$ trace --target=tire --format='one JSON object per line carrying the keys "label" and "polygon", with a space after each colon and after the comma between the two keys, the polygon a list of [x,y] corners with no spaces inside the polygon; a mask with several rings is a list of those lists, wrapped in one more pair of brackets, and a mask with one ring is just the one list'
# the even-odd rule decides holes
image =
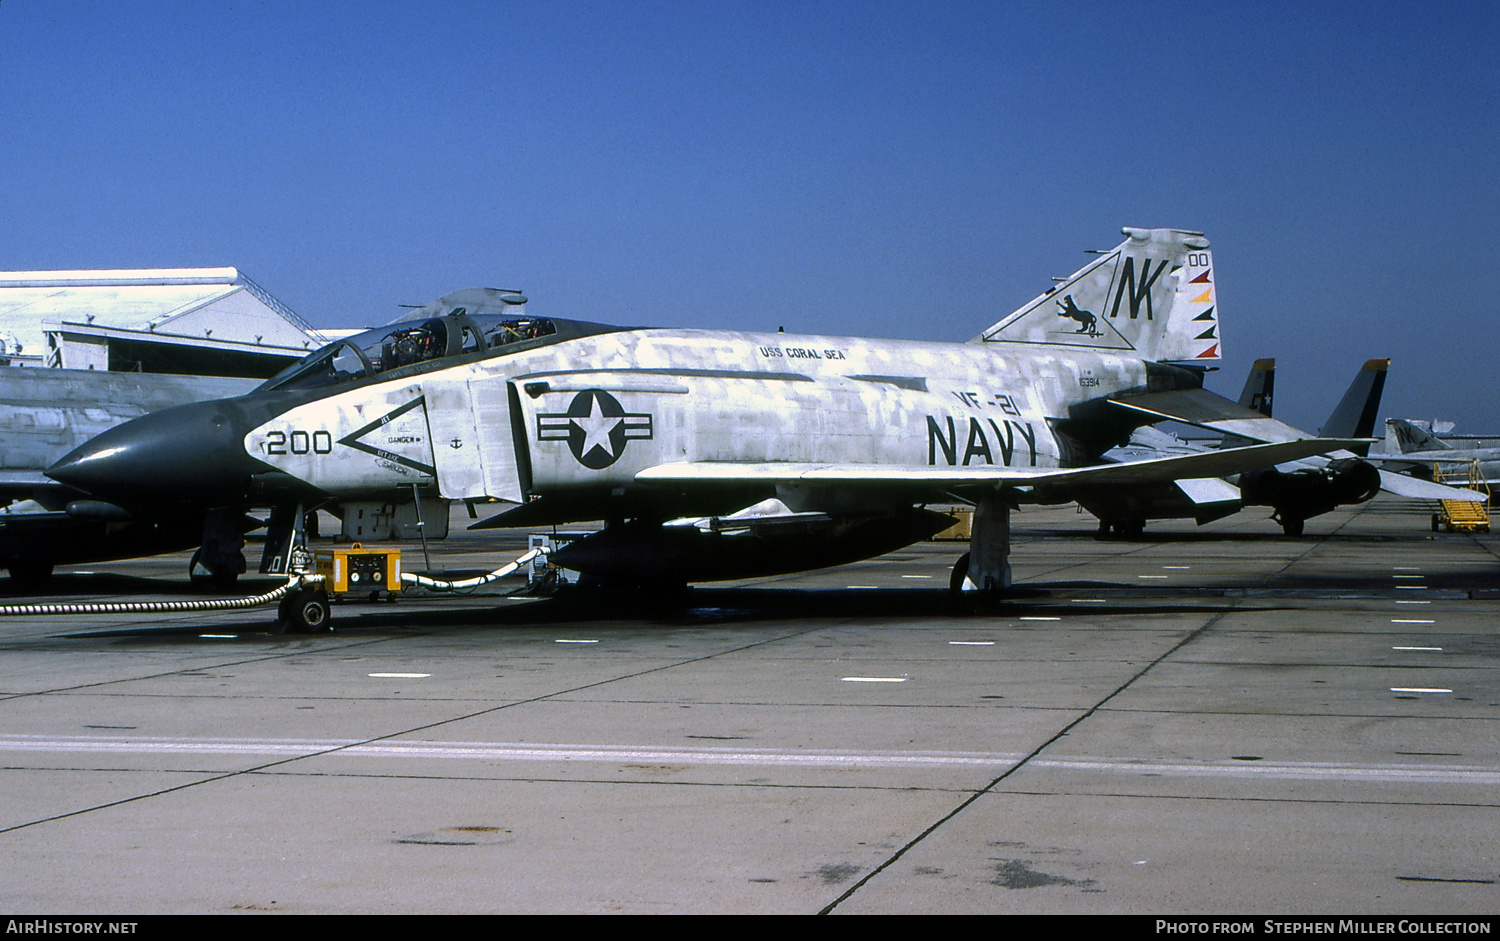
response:
{"label": "tire", "polygon": [[956,597],[963,593],[963,585],[968,573],[970,554],[965,552],[954,564],[950,578],[950,592]]}
{"label": "tire", "polygon": [[281,602],[276,632],[306,633],[325,632],[330,630],[331,617],[330,604],[326,592],[315,589],[304,589],[294,592]]}
{"label": "tire", "polygon": [[17,561],[9,565],[10,587],[13,592],[33,593],[43,588],[52,576],[54,565],[49,561]]}
{"label": "tire", "polygon": [[1281,522],[1284,535],[1291,537],[1299,537],[1303,534],[1304,520],[1300,518],[1292,517],[1284,517]]}
{"label": "tire", "polygon": [[213,593],[223,594],[232,592],[237,584],[238,574],[233,572],[215,572],[201,562],[202,551],[201,546],[192,556],[189,566],[189,577],[192,584],[201,590]]}

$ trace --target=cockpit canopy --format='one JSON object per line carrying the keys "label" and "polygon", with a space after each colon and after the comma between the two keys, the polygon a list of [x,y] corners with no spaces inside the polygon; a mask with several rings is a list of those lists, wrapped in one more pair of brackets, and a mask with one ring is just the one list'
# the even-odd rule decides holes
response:
{"label": "cockpit canopy", "polygon": [[403,321],[368,331],[330,343],[265,382],[256,391],[307,389],[348,383],[396,371],[423,372],[438,360],[447,365],[466,359],[477,359],[545,345],[567,339],[617,330],[621,328],[583,322],[519,316],[513,313],[470,314],[461,306],[444,316]]}

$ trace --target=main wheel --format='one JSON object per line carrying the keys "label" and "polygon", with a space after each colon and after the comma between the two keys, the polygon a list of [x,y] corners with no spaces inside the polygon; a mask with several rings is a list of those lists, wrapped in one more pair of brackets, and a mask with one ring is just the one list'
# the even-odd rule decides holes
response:
{"label": "main wheel", "polygon": [[964,553],[954,564],[950,578],[950,592],[957,597],[963,592],[963,587],[968,573],[970,557],[970,553]]}
{"label": "main wheel", "polygon": [[1281,519],[1281,523],[1284,534],[1289,537],[1299,537],[1303,534],[1304,520],[1300,518],[1289,516],[1285,516]]}
{"label": "main wheel", "polygon": [[205,564],[202,558],[203,553],[201,547],[192,556],[189,567],[190,583],[203,590],[216,593],[227,593],[233,591],[237,583],[238,573],[231,571],[217,571]]}
{"label": "main wheel", "polygon": [[32,593],[42,588],[51,578],[54,566],[50,561],[16,561],[9,564],[10,585],[13,592]]}

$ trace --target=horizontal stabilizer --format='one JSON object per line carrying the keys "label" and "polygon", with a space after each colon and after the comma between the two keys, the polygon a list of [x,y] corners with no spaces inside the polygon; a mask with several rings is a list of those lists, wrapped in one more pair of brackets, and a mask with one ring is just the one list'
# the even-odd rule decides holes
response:
{"label": "horizontal stabilizer", "polygon": [[[1196,388],[1113,397],[1109,404],[1148,416],[1154,421],[1172,420],[1206,430],[1230,435],[1256,442],[1283,442],[1307,439],[1307,433],[1201,388]],[[1367,446],[1372,439],[1350,437],[1350,447]]]}
{"label": "horizontal stabilizer", "polygon": [[1432,500],[1447,500],[1465,502],[1487,502],[1488,496],[1470,490],[1451,487],[1437,483],[1387,471],[1380,470],[1381,489],[1399,496]]}

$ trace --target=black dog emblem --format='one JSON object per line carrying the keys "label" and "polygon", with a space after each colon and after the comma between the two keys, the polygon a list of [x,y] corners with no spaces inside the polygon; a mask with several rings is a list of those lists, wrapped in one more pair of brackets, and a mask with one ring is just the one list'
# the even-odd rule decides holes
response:
{"label": "black dog emblem", "polygon": [[1096,328],[1096,317],[1091,311],[1078,309],[1071,295],[1066,295],[1062,301],[1056,302],[1059,309],[1058,316],[1072,319],[1080,324],[1079,329],[1073,332],[1096,337],[1100,335]]}

